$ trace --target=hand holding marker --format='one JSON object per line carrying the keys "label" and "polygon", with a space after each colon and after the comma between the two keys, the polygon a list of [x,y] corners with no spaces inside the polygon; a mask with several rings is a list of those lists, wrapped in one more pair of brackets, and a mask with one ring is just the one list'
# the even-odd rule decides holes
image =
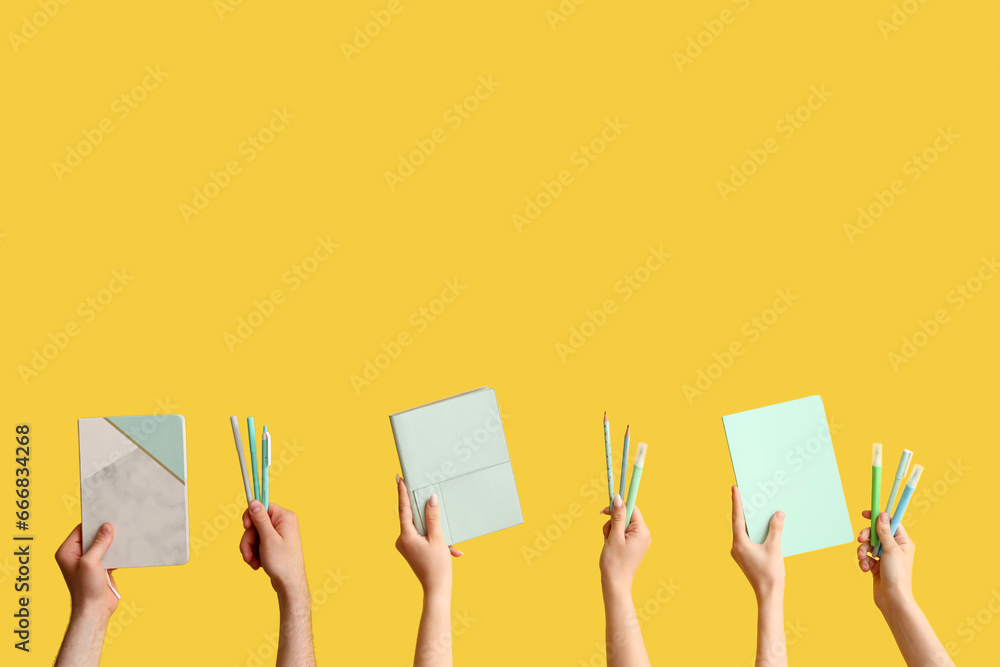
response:
{"label": "hand holding marker", "polygon": [[[891,489],[890,496],[884,511],[891,515],[890,528],[891,534],[895,535],[904,515],[913,492],[923,471],[923,466],[915,465],[908,481],[903,490],[898,504],[893,513],[892,506],[901,482],[905,475],[913,454],[911,450],[904,449],[900,459]],[[882,445],[874,442],[873,448],[871,515],[871,556],[878,558],[883,554],[883,547],[878,538],[875,526],[879,514],[882,453]]]}
{"label": "hand holding marker", "polygon": [[[626,503],[626,527],[630,523],[639,487],[647,444],[640,442],[638,446]],[[601,511],[609,513],[614,503],[613,469],[611,451],[609,422],[605,411],[604,418],[605,449],[609,494],[609,501],[608,508]],[[624,438],[622,462],[618,496],[625,496],[626,469],[629,450],[630,434],[630,426],[627,426]]]}

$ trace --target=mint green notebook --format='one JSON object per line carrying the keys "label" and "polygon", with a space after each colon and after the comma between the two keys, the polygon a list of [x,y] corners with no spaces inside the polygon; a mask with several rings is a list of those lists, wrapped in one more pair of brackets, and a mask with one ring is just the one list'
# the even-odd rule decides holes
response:
{"label": "mint green notebook", "polygon": [[788,556],[851,542],[854,538],[821,396],[812,396],[725,416],[723,421],[734,470],[742,499],[748,534],[753,542],[762,543],[766,536],[770,519],[775,511],[782,510],[786,516],[782,539],[782,556]]}
{"label": "mint green notebook", "polygon": [[449,545],[523,523],[513,472],[494,391],[485,386],[474,390],[391,415],[390,421],[403,475],[409,492],[414,524],[420,534],[425,535],[424,509],[432,494],[437,494],[441,513],[442,532]]}

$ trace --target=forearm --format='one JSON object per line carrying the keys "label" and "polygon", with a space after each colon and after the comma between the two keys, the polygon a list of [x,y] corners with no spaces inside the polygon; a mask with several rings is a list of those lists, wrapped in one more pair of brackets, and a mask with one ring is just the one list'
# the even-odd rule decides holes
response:
{"label": "forearm", "polygon": [[954,667],[954,663],[944,648],[927,619],[914,600],[910,599],[883,611],[883,615],[893,635],[899,649],[908,667]]}
{"label": "forearm", "polygon": [[55,662],[55,667],[97,667],[100,662],[105,633],[109,619],[109,615],[100,613],[73,612],[66,633]]}
{"label": "forearm", "polygon": [[608,667],[648,667],[650,663],[645,647],[631,595],[631,584],[618,584],[602,581],[606,623],[606,650]]}
{"label": "forearm", "polygon": [[280,619],[279,638],[276,667],[315,667],[316,664],[311,627],[311,596],[304,583],[294,590],[278,592]]}
{"label": "forearm", "polygon": [[756,667],[787,667],[787,651],[784,631],[783,608],[783,590],[776,590],[757,596],[757,647],[755,663]]}
{"label": "forearm", "polygon": [[451,626],[451,590],[450,587],[437,590],[424,592],[423,604],[419,626],[414,659],[414,667],[449,667],[453,664]]}

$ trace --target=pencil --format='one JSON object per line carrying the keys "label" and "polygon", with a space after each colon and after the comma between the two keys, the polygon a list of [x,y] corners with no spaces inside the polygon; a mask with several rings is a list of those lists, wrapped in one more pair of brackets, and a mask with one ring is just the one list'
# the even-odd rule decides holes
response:
{"label": "pencil", "polygon": [[239,429],[238,420],[237,416],[231,416],[231,424],[242,475],[248,506],[253,498],[247,470],[244,452]]}
{"label": "pencil", "polygon": [[254,499],[260,500],[260,487],[257,460],[257,454],[255,430],[254,421],[254,417],[248,417],[247,421],[251,464],[252,468],[252,474],[254,489]]}
{"label": "pencil", "polygon": [[629,449],[629,443],[630,439],[629,432],[629,426],[627,426],[624,438],[622,461],[621,466],[619,490],[619,495],[624,498],[626,494],[626,480],[627,464]]}
{"label": "pencil", "polygon": [[606,411],[604,412],[604,433],[606,456],[607,475],[608,483],[609,502],[608,506],[610,512],[613,508],[614,489],[610,434],[610,429]]}

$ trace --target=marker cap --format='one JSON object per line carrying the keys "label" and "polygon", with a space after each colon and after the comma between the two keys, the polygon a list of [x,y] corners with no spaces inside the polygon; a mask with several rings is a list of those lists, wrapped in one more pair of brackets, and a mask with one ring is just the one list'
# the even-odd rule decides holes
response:
{"label": "marker cap", "polygon": [[634,464],[636,466],[643,466],[647,447],[647,444],[643,442],[639,442],[635,457]]}
{"label": "marker cap", "polygon": [[914,465],[912,472],[906,485],[911,488],[915,488],[924,469],[924,467],[920,465]]}

